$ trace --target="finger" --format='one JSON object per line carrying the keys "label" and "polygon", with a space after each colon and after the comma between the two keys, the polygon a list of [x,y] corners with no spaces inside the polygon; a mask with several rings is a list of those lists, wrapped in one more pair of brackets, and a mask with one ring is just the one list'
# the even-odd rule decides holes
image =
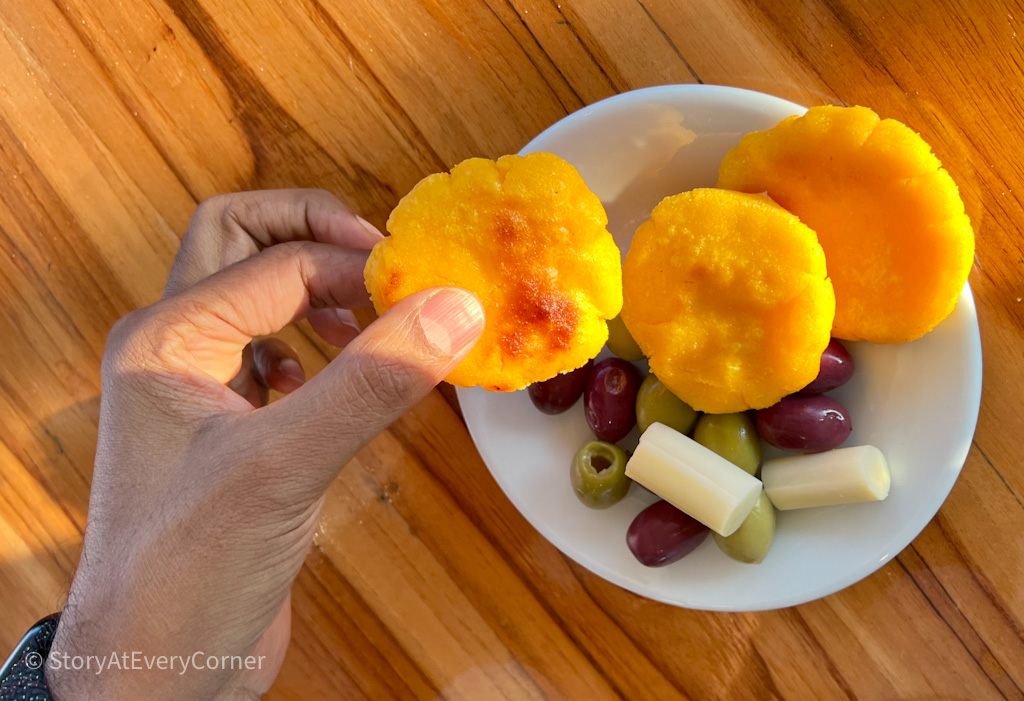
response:
{"label": "finger", "polygon": [[[439,288],[420,292],[405,299],[362,332],[326,368],[292,394],[248,418],[256,420],[256,433],[274,436],[275,447],[284,455],[300,451],[309,467],[306,497],[313,498],[319,494],[347,461],[364,444],[418,402],[468,354],[484,329],[484,310],[475,296],[458,288]],[[302,479],[291,475],[287,479]]]}
{"label": "finger", "polygon": [[339,308],[314,309],[307,317],[314,331],[327,342],[337,347],[345,347],[360,333],[361,328],[353,312],[347,309]]}
{"label": "finger", "polygon": [[254,378],[263,385],[285,394],[290,393],[305,383],[306,377],[297,353],[290,345],[277,338],[266,338],[253,341],[251,345],[253,354]]}
{"label": "finger", "polygon": [[321,243],[293,242],[271,247],[200,282],[187,290],[156,304],[149,312],[149,340],[159,363],[183,363],[200,369],[222,384],[234,377],[240,366],[242,349],[255,337],[269,335],[320,307],[364,307],[368,299],[361,275],[368,253]]}
{"label": "finger", "polygon": [[267,387],[257,381],[254,375],[255,371],[253,348],[251,344],[244,347],[242,352],[240,369],[228,385],[232,390],[247,400],[255,409],[266,405],[269,397]]}
{"label": "finger", "polygon": [[314,189],[294,189],[245,192],[216,196],[202,203],[193,217],[170,272],[164,295],[169,296],[176,294],[218,271],[255,254],[266,247],[290,241],[314,241],[349,248],[368,249],[384,237],[373,225],[355,214],[331,193]]}

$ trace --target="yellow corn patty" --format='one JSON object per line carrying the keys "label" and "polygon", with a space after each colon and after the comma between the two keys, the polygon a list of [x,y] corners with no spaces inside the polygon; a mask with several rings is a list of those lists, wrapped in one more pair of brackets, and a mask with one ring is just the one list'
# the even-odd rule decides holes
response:
{"label": "yellow corn patty", "polygon": [[539,153],[523,156],[505,156],[496,161],[474,158],[456,165],[451,172],[427,176],[404,197],[390,216],[387,226],[390,236],[374,247],[365,269],[365,281],[377,312],[381,314],[404,298],[423,289],[453,285],[473,292],[483,304],[487,320],[483,336],[468,356],[446,379],[454,385],[509,392],[575,369],[599,353],[607,338],[606,320],[617,315],[622,305],[620,253],[607,229],[607,217],[601,203],[570,164],[551,154]]}

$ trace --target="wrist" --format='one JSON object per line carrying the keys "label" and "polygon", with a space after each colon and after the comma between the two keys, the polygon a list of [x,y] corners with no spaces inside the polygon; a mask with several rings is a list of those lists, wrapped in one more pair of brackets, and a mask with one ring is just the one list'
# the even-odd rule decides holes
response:
{"label": "wrist", "polygon": [[145,619],[127,614],[125,606],[106,601],[89,588],[89,596],[82,596],[81,579],[77,577],[69,597],[69,604],[62,616],[46,661],[45,678],[54,701],[82,701],[96,699],[107,701],[143,698],[156,700],[165,698],[168,688],[173,686],[168,679],[158,683],[149,678],[148,671],[128,664],[140,637],[139,627],[131,622]]}
{"label": "wrist", "polygon": [[168,701],[186,698],[206,698],[218,701],[252,701],[260,696],[242,688],[234,688],[221,671],[207,663],[214,657],[205,653],[206,646],[180,639],[158,614],[134,612],[132,605],[105,605],[73,598],[77,606],[69,606],[62,617],[46,661],[45,680],[54,701],[134,701],[143,697],[149,701]]}
{"label": "wrist", "polygon": [[118,699],[125,696],[110,686],[114,675],[97,674],[96,659],[109,656],[109,650],[101,653],[100,648],[109,646],[95,640],[87,641],[81,628],[70,614],[65,614],[59,626],[45,666],[45,679],[54,701],[97,699]]}
{"label": "wrist", "polygon": [[89,701],[93,700],[116,701],[144,698],[151,701],[180,698],[179,689],[180,677],[155,669],[151,670],[139,664],[142,655],[129,649],[132,645],[122,645],[116,637],[97,635],[95,630],[80,630],[62,623],[58,635],[47,659],[45,674],[46,682],[54,701]]}

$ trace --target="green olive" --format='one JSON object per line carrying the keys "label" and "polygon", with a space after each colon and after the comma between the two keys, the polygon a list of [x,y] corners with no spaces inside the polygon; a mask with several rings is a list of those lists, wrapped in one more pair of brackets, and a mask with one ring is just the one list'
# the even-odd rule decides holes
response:
{"label": "green olive", "polygon": [[625,451],[613,444],[601,441],[593,441],[584,445],[576,454],[573,460],[570,473],[571,481],[575,494],[584,505],[597,509],[606,508],[620,501],[629,491],[632,481],[626,477],[625,470],[627,459]]}
{"label": "green olive", "polygon": [[607,345],[610,351],[620,358],[632,362],[638,361],[644,358],[643,352],[626,327],[620,316],[617,316],[607,322],[609,334]]}
{"label": "green olive", "polygon": [[771,547],[774,538],[776,517],[774,507],[763,490],[753,509],[737,530],[729,536],[722,536],[717,533],[713,533],[714,540],[726,555],[741,562],[754,564],[762,562]]}
{"label": "green olive", "polygon": [[637,423],[642,433],[653,423],[661,423],[675,430],[685,434],[691,430],[698,417],[698,412],[672,394],[668,389],[653,373],[644,378],[637,395],[636,406]]}
{"label": "green olive", "polygon": [[697,423],[693,437],[697,442],[738,466],[749,473],[756,476],[761,463],[762,453],[761,439],[756,429],[756,420],[749,413],[718,414],[706,414],[701,416]]}

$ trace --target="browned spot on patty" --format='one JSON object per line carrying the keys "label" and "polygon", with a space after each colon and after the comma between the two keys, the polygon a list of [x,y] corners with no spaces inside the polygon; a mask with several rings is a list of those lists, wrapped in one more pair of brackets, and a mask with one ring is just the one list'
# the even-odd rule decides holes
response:
{"label": "browned spot on patty", "polygon": [[527,279],[520,282],[517,288],[509,297],[507,304],[510,314],[511,323],[500,336],[499,343],[504,354],[514,357],[522,351],[528,339],[538,337],[546,340],[548,348],[561,350],[570,347],[579,322],[579,312],[574,301],[567,297],[552,286],[541,283],[534,279]]}
{"label": "browned spot on patty", "polygon": [[397,268],[393,268],[388,273],[386,281],[381,285],[380,290],[382,297],[389,302],[389,305],[395,303],[395,295],[402,281],[402,276]]}
{"label": "browned spot on patty", "polygon": [[503,209],[495,215],[495,237],[503,246],[512,247],[527,238],[529,224],[524,214],[514,209]]}

